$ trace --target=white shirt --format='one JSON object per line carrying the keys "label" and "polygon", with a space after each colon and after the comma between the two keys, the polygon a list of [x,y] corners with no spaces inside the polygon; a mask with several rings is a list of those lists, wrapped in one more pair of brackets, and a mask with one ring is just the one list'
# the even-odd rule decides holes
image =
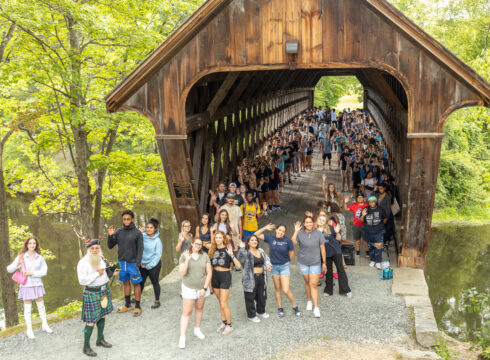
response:
{"label": "white shirt", "polygon": [[31,258],[27,252],[23,255],[24,263],[17,265],[19,257],[18,255],[14,260],[14,262],[7,267],[7,272],[12,273],[17,270],[19,270],[23,273],[30,271],[34,274],[27,277],[27,281],[25,285],[19,285],[25,287],[44,286],[41,278],[47,274],[47,270],[48,268],[43,256],[37,253],[35,257]]}
{"label": "white shirt", "polygon": [[105,270],[101,275],[96,271],[99,269],[104,269],[107,267],[102,259],[97,270],[93,270],[90,264],[89,259],[89,254],[86,254],[78,263],[77,268],[77,272],[78,278],[80,285],[94,287],[105,285],[109,280],[109,278]]}

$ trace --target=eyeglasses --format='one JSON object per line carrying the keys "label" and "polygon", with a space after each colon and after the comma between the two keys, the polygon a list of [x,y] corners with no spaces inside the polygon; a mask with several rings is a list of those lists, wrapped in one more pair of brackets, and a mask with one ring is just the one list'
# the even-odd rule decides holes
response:
{"label": "eyeglasses", "polygon": [[133,219],[129,217],[125,217],[125,219],[123,216],[122,220],[125,221],[129,221]]}
{"label": "eyeglasses", "polygon": [[202,243],[195,243],[192,245],[198,246],[202,246]]}

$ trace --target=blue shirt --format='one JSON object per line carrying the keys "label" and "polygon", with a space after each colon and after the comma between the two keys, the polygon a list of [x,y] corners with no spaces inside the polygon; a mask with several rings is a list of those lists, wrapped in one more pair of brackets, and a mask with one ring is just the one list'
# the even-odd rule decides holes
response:
{"label": "blue shirt", "polygon": [[159,232],[156,232],[152,238],[145,232],[143,235],[144,245],[144,249],[142,259],[142,264],[146,265],[146,269],[149,270],[153,268],[157,265],[161,258],[162,254],[162,243],[159,237]]}
{"label": "blue shirt", "polygon": [[289,252],[294,250],[294,246],[290,238],[284,237],[279,239],[272,235],[264,234],[264,240],[269,246],[269,252],[270,260],[273,265],[282,265],[290,261]]}

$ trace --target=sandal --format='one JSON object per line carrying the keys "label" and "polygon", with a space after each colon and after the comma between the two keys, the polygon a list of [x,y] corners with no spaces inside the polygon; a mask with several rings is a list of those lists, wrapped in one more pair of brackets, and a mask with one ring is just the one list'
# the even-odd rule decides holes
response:
{"label": "sandal", "polygon": [[331,295],[325,292],[322,294],[326,297],[330,296]]}
{"label": "sandal", "polygon": [[126,305],[122,306],[121,308],[119,308],[117,312],[119,313],[123,313],[133,310],[133,307],[132,306],[128,307]]}
{"label": "sandal", "polygon": [[139,317],[141,315],[142,311],[140,308],[135,308],[134,310],[133,317]]}
{"label": "sandal", "polygon": [[352,292],[348,292],[346,295],[348,299],[351,299],[353,295]]}

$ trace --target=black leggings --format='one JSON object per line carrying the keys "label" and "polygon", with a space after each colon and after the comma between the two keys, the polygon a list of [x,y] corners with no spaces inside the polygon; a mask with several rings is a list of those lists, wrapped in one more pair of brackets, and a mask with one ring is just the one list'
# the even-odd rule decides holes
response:
{"label": "black leggings", "polygon": [[326,276],[326,286],[323,292],[333,296],[333,270],[332,261],[334,262],[337,268],[338,277],[339,285],[339,294],[345,294],[351,291],[349,287],[348,282],[347,276],[344,268],[342,258],[342,254],[337,254],[332,257],[326,257],[327,272]]}
{"label": "black leggings", "polygon": [[152,283],[155,296],[155,300],[159,300],[161,290],[159,282],[159,275],[162,265],[161,261],[159,261],[159,263],[153,268],[149,270],[145,268],[140,268],[140,272],[142,277],[141,287],[141,291],[143,291],[144,287],[147,277],[149,277],[151,282]]}

